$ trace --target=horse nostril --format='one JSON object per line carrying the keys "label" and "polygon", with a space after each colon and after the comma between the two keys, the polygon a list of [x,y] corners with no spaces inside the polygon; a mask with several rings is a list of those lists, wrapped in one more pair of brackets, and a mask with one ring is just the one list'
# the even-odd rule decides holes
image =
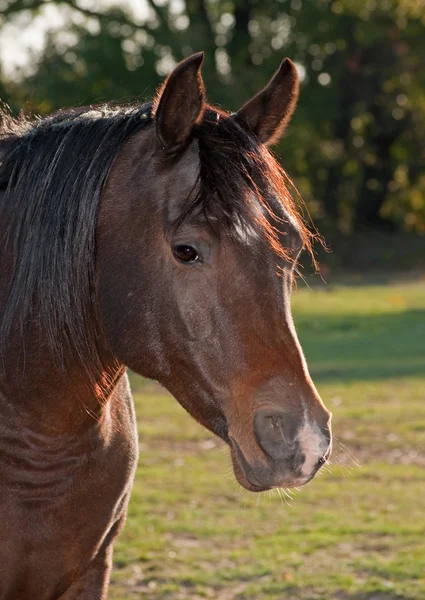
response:
{"label": "horse nostril", "polygon": [[328,449],[318,461],[317,464],[317,469],[318,469],[327,462],[329,458],[331,453],[332,445],[333,444],[329,443]]}
{"label": "horse nostril", "polygon": [[324,455],[323,457],[321,457],[318,461],[318,463],[317,463],[319,467],[323,465],[326,461],[326,459]]}
{"label": "horse nostril", "polygon": [[259,444],[266,454],[272,458],[278,460],[288,457],[288,451],[292,448],[296,434],[298,422],[293,416],[288,413],[277,410],[258,410],[254,418],[254,429],[257,440]]}

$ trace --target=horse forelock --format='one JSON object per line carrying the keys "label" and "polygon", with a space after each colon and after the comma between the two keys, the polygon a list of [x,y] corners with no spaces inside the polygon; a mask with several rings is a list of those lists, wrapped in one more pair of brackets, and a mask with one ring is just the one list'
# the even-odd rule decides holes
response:
{"label": "horse forelock", "polygon": [[[265,237],[274,253],[290,263],[296,260],[278,234],[279,222],[285,223],[295,230],[301,241],[301,245],[309,252],[314,262],[314,257],[312,247],[317,235],[309,229],[300,213],[300,209],[303,203],[293,183],[271,152],[253,135],[246,131],[232,116],[218,108],[209,106],[205,111],[202,122],[195,127],[195,136],[198,141],[201,167],[199,191],[195,196],[190,197],[180,220],[198,207],[203,210],[207,218],[212,217],[220,226],[237,232],[241,227],[249,231],[256,229],[260,237]],[[300,208],[294,201],[294,195],[299,202]]]}

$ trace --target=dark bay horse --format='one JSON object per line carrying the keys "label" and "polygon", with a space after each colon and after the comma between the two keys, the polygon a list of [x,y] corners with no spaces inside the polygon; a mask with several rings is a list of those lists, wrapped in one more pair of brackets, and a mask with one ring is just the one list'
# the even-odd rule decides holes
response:
{"label": "dark bay horse", "polygon": [[235,475],[242,486],[252,491],[306,484],[327,459],[331,448],[330,416],[311,381],[291,318],[290,297],[294,268],[302,247],[310,247],[311,237],[291,202],[284,175],[265,146],[281,136],[298,100],[298,79],[294,66],[287,58],[264,90],[231,115],[207,104],[200,72],[203,54],[197,54],[177,65],[152,103],[130,107],[103,106],[64,110],[40,120],[13,119],[3,110],[0,146],[0,600],[106,599],[114,541],[124,524],[138,455],[135,416],[125,368],[162,383],[192,416],[230,445]]}

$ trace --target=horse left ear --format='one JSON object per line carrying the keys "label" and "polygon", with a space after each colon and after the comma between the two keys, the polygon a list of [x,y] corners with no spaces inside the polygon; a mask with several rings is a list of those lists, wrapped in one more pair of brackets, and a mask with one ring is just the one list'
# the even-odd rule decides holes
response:
{"label": "horse left ear", "polygon": [[246,103],[234,116],[239,123],[256,135],[261,142],[269,145],[277,142],[283,133],[295,109],[298,97],[299,87],[299,80],[295,66],[291,60],[286,57],[282,62],[279,68],[267,86],[253,98]]}
{"label": "horse left ear", "polygon": [[200,70],[204,56],[203,51],[189,57],[178,64],[162,85],[153,104],[153,113],[155,117],[157,134],[165,150],[170,153],[178,152],[186,145],[189,140],[193,127],[202,117],[205,105],[205,94],[203,82]]}

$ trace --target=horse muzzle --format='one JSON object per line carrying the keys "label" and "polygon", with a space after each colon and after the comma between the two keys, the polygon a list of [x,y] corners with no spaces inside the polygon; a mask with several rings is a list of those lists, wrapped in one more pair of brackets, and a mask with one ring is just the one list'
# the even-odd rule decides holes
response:
{"label": "horse muzzle", "polygon": [[317,421],[310,421],[305,418],[300,421],[286,411],[278,410],[274,408],[261,408],[255,412],[253,425],[254,433],[254,443],[247,444],[237,440],[230,434],[230,440],[233,464],[236,478],[241,485],[251,491],[262,491],[277,487],[292,487],[304,485],[313,478],[322,465],[326,463],[330,455],[332,446],[330,421],[332,416],[325,408],[322,417],[322,425]]}

